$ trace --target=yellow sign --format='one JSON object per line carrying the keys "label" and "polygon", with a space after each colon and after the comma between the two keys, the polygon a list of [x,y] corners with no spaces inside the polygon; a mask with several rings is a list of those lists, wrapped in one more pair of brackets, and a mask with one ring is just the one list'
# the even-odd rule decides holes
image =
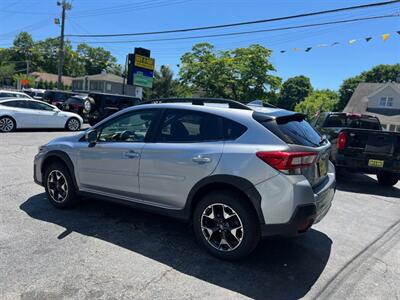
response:
{"label": "yellow sign", "polygon": [[152,58],[146,57],[141,55],[135,54],[135,61],[134,65],[137,67],[143,68],[146,69],[153,71],[155,66],[155,60]]}

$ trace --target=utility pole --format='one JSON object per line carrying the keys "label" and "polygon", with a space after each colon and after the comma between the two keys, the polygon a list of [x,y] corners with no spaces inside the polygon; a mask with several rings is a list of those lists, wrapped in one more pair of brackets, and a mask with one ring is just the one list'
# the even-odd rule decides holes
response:
{"label": "utility pole", "polygon": [[71,4],[66,1],[67,0],[57,1],[57,5],[62,7],[61,20],[61,30],[60,39],[59,52],[58,73],[58,83],[57,88],[61,90],[62,82],[62,76],[64,61],[64,53],[65,55],[64,48],[64,36],[65,18],[65,14],[66,10],[70,10],[72,8]]}

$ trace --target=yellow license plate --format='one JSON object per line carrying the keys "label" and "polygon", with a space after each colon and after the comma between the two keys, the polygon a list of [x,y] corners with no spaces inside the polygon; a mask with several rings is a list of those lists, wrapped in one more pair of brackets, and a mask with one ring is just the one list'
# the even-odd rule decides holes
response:
{"label": "yellow license plate", "polygon": [[379,160],[369,159],[368,164],[368,166],[372,167],[383,168],[384,165],[384,161],[383,160]]}
{"label": "yellow license plate", "polygon": [[325,176],[327,172],[326,162],[322,161],[321,160],[318,164],[319,172],[320,176]]}

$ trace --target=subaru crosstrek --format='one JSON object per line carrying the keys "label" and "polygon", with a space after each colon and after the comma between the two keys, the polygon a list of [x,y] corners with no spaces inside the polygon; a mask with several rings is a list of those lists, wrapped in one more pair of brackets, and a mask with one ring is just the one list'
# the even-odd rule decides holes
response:
{"label": "subaru crosstrek", "polygon": [[183,219],[192,222],[196,239],[212,254],[223,259],[237,259],[250,254],[257,245],[261,237],[276,235],[290,236],[303,233],[325,216],[329,209],[335,192],[335,168],[329,160],[330,143],[319,135],[304,119],[304,115],[280,109],[244,105],[234,101],[211,99],[173,99],[151,104],[143,104],[125,109],[105,119],[91,128],[77,135],[58,138],[41,147],[34,160],[34,181],[45,187],[49,201],[59,209],[74,206],[82,196],[103,198]]}

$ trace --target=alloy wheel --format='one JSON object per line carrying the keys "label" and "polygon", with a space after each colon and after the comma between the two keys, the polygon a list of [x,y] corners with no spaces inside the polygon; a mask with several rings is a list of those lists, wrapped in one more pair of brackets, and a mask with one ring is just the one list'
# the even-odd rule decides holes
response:
{"label": "alloy wheel", "polygon": [[68,129],[71,131],[75,131],[79,129],[80,124],[78,120],[74,119],[70,119],[68,122]]}
{"label": "alloy wheel", "polygon": [[0,119],[0,131],[7,132],[9,132],[13,130],[14,128],[14,124],[13,120],[7,117],[4,117]]}
{"label": "alloy wheel", "polygon": [[53,200],[59,203],[62,203],[67,198],[68,194],[68,184],[66,178],[61,171],[57,170],[53,170],[49,173],[47,183],[48,190],[50,195]]}
{"label": "alloy wheel", "polygon": [[212,247],[220,251],[228,252],[236,249],[242,242],[244,234],[242,221],[236,211],[228,205],[220,203],[215,203],[208,206],[203,212],[201,216],[201,230],[204,237]]}

